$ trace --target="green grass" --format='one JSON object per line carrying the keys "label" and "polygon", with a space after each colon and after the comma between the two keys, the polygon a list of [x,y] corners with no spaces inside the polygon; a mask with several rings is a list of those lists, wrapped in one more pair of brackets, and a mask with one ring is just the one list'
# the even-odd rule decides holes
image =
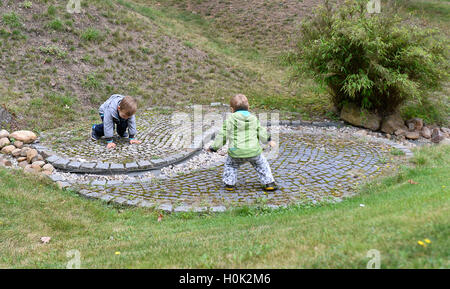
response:
{"label": "green grass", "polygon": [[[298,88],[289,86],[289,75],[284,67],[279,65],[279,61],[272,53],[255,49],[253,44],[239,45],[230,36],[219,32],[211,26],[211,20],[189,12],[166,7],[158,8],[144,1],[138,0],[129,1],[123,0],[114,0],[119,4],[152,20],[168,35],[173,35],[182,40],[184,45],[189,48],[197,48],[207,52],[211,55],[216,55],[252,79],[238,84],[242,88],[238,91],[225,90],[215,87],[207,88],[215,93],[214,99],[208,98],[204,100],[196,95],[192,96],[195,103],[209,103],[215,101],[227,101],[233,93],[243,93],[250,97],[253,107],[276,109],[293,112],[298,112],[309,118],[325,114],[331,107],[325,90],[308,80],[301,83]],[[229,79],[230,72],[218,69],[214,73],[223,75]],[[161,63],[163,59],[159,59],[156,54],[154,63]]]}
{"label": "green grass", "polygon": [[[376,249],[381,253],[381,268],[449,268],[450,226],[450,180],[449,176],[450,146],[434,146],[417,151],[412,161],[413,167],[402,167],[397,175],[377,180],[361,188],[359,196],[334,204],[310,205],[306,204],[270,212],[262,205],[253,208],[245,207],[217,215],[185,213],[166,215],[161,222],[157,221],[158,213],[150,209],[113,207],[98,201],[87,200],[69,191],[61,191],[48,182],[16,171],[0,170],[0,268],[64,268],[69,260],[65,254],[71,250],[78,250],[81,255],[81,268],[277,268],[365,268],[369,259],[366,255],[369,250]],[[432,241],[426,247],[419,246],[417,242],[426,238]],[[49,244],[41,244],[39,240],[45,235],[52,238]],[[418,184],[412,184],[407,180],[413,180]]]}
{"label": "green grass", "polygon": [[23,8],[27,9],[31,9],[32,7],[32,2],[30,1],[25,1],[23,4]]}
{"label": "green grass", "polygon": [[98,90],[102,88],[103,86],[101,79],[102,77],[98,75],[95,73],[89,73],[86,77],[82,85],[86,88],[92,90]]}
{"label": "green grass", "polygon": [[419,16],[424,17],[433,21],[440,21],[446,23],[450,22],[450,2],[447,0],[426,0],[428,1],[420,0],[403,0],[398,2],[403,4],[409,12],[412,12]]}
{"label": "green grass", "polygon": [[2,21],[3,23],[11,28],[20,28],[22,25],[21,21],[20,16],[13,12],[9,13],[7,13],[3,14],[2,19]]}
{"label": "green grass", "polygon": [[97,43],[102,41],[103,40],[103,36],[100,31],[94,28],[87,28],[81,35],[81,39],[88,42],[95,42]]}
{"label": "green grass", "polygon": [[49,21],[48,27],[56,31],[62,31],[64,30],[64,26],[63,22],[59,19],[55,19],[50,22]]}
{"label": "green grass", "polygon": [[49,7],[48,5],[47,11],[47,15],[50,16],[55,16],[57,13],[57,8],[55,6],[51,5]]}

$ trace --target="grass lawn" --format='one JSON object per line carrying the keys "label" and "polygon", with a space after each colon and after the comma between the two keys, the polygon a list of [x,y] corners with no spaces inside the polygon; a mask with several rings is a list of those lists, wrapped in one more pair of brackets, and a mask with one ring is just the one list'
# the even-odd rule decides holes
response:
{"label": "grass lawn", "polygon": [[[337,204],[317,205],[303,205],[271,212],[262,207],[256,208],[241,208],[227,213],[199,215],[188,213],[167,215],[158,223],[158,212],[147,209],[114,207],[98,201],[87,200],[69,191],[61,191],[47,181],[15,171],[0,169],[0,268],[65,268],[68,261],[67,252],[75,249],[81,253],[81,268],[337,268],[365,268],[368,261],[367,252],[371,249],[379,250],[381,257],[381,268],[449,268],[450,238],[450,180],[449,176],[450,146],[436,146],[418,150],[408,167],[402,167],[397,175],[379,179],[361,188],[360,195]],[[432,241],[426,247],[420,246],[417,242],[426,238]],[[52,237],[48,244],[42,244],[39,239],[44,236]]]}

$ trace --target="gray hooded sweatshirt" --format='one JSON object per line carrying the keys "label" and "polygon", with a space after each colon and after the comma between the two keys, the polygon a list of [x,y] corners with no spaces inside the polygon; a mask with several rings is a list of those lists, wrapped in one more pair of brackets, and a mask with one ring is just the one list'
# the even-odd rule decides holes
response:
{"label": "gray hooded sweatshirt", "polygon": [[[114,132],[114,122],[118,123],[120,119],[118,108],[120,104],[124,97],[124,95],[114,94],[104,103],[100,106],[99,111],[100,114],[103,115],[104,137],[108,140],[112,140]],[[136,124],[135,115],[134,115],[128,119],[128,126],[129,138],[134,138],[137,132],[136,128]]]}

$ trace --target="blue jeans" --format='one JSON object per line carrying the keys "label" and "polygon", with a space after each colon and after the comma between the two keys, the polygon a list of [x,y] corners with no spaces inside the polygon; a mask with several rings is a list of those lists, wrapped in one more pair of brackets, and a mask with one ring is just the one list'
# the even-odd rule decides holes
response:
{"label": "blue jeans", "polygon": [[[118,134],[120,137],[124,137],[125,134],[128,127],[128,119],[126,120],[119,117],[119,120],[114,119],[114,123]],[[103,137],[104,135],[104,124],[103,126],[104,115],[100,114],[101,120],[102,118],[102,123],[100,124],[95,125],[94,128],[95,134],[99,137]]]}

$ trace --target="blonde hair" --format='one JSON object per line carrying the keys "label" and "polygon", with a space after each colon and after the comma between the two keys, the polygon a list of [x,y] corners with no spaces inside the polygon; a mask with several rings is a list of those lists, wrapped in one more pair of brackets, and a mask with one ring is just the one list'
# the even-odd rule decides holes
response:
{"label": "blonde hair", "polygon": [[130,96],[125,96],[122,100],[119,105],[120,107],[120,111],[122,112],[129,117],[133,116],[136,112],[137,110],[137,102]]}
{"label": "blonde hair", "polygon": [[249,108],[249,104],[248,100],[246,96],[242,94],[238,94],[234,96],[233,96],[230,101],[230,105],[233,109],[235,112],[239,110],[248,110]]}

